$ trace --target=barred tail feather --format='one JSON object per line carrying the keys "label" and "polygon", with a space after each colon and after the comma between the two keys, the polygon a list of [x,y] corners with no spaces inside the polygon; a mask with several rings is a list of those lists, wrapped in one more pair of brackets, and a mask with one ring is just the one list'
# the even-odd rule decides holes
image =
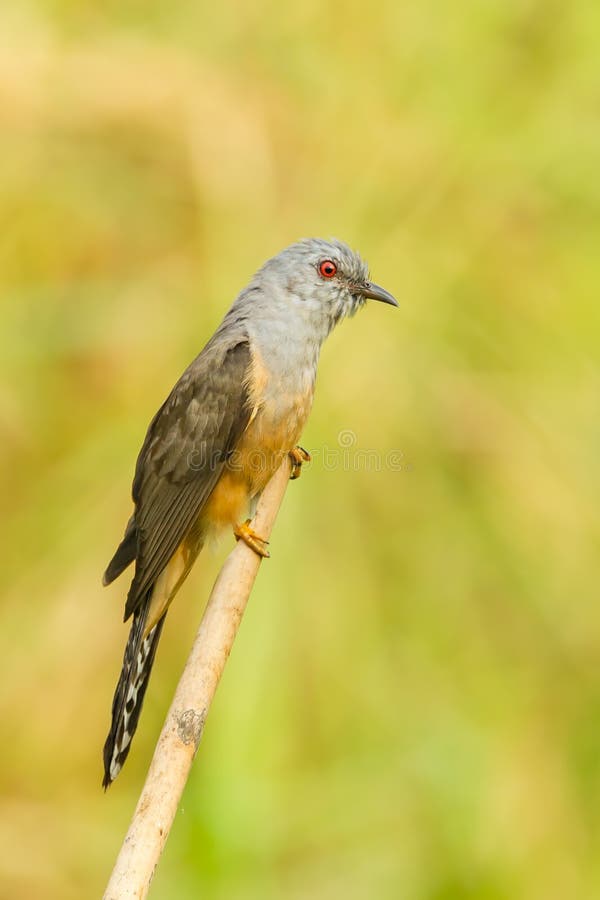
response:
{"label": "barred tail feather", "polygon": [[150,589],[146,600],[135,613],[124,655],[122,668],[113,699],[111,727],[103,749],[104,767],[103,788],[108,788],[118,775],[126,759],[136,730],[166,613],[162,617],[144,639],[143,635],[149,609],[152,589]]}

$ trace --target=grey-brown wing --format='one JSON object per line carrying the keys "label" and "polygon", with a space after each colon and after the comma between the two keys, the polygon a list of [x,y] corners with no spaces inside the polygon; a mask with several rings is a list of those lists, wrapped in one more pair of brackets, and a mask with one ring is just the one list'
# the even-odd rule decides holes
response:
{"label": "grey-brown wing", "polygon": [[218,479],[228,456],[235,447],[250,418],[251,412],[246,380],[250,359],[248,341],[242,340],[225,348],[209,344],[186,371],[152,421],[138,459],[133,485],[136,556],[136,569],[126,602],[125,619],[129,617],[144,597],[196,520]]}

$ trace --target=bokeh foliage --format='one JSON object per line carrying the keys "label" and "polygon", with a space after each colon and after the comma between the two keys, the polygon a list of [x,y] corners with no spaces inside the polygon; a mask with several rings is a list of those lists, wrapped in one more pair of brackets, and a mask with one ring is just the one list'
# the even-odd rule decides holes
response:
{"label": "bokeh foliage", "polygon": [[[0,10],[1,436],[2,467],[0,676],[2,725],[0,894],[14,899],[99,897],[136,800],[157,734],[217,568],[232,540],[200,563],[169,616],[140,728],[128,765],[107,797],[100,790],[100,753],[126,631],[120,622],[126,583],[103,590],[98,580],[128,517],[130,474],[147,422],[180,372],[210,335],[231,299],[262,260],[301,235],[339,235],[368,256],[374,277],[402,300],[399,312],[373,304],[333,336],[323,355],[316,405],[303,442],[317,455],[312,468],[291,488],[207,726],[185,798],[152,891],[157,898],[368,900],[543,900],[600,896],[600,616],[598,605],[600,434],[598,355],[600,88],[600,7],[592,0],[571,4],[534,0],[332,2],[216,4],[26,0]],[[383,465],[323,467],[321,449],[336,449],[341,431],[356,434],[354,449],[376,451]]]}

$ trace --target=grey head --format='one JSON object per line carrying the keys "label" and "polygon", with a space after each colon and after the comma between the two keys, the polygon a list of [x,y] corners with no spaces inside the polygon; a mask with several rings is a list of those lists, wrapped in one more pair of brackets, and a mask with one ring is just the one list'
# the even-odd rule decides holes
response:
{"label": "grey head", "polygon": [[392,295],[369,279],[368,266],[358,253],[341,241],[312,238],[294,243],[266,262],[237,300],[232,310],[238,317],[267,320],[272,324],[286,322],[288,327],[303,331],[310,331],[314,339],[321,342],[341,319],[355,314],[370,298],[398,307],[397,301]]}

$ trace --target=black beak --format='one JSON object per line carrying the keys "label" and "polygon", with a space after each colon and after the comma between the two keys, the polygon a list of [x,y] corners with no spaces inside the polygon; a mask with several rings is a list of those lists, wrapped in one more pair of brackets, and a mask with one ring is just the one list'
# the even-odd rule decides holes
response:
{"label": "black beak", "polygon": [[365,282],[358,287],[359,292],[365,297],[386,303],[396,307],[400,305],[393,295],[378,285],[371,282]]}

